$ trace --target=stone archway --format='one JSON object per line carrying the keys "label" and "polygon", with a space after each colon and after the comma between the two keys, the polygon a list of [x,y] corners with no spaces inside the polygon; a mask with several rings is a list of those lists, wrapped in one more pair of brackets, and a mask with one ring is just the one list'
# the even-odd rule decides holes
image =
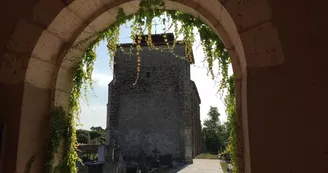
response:
{"label": "stone archway", "polygon": [[[59,1],[51,2],[40,1],[32,6],[28,16],[20,19],[7,46],[7,51],[1,63],[1,82],[8,84],[21,84],[22,95],[16,97],[20,110],[14,113],[16,117],[11,122],[16,126],[12,127],[15,131],[14,141],[6,146],[13,144],[12,149],[4,155],[17,155],[11,157],[16,161],[15,165],[6,164],[4,169],[10,172],[15,169],[19,173],[24,171],[26,163],[33,154],[42,152],[50,110],[54,103],[67,106],[68,100],[68,93],[71,87],[72,75],[74,68],[83,52],[83,49],[67,53],[68,48],[75,43],[102,29],[115,20],[115,15],[119,7],[123,7],[127,14],[133,14],[138,9],[138,1],[123,0],[119,1],[109,0],[78,0],[68,3]],[[168,8],[185,12],[201,18],[215,30],[221,37],[231,56],[236,80],[238,119],[243,128],[239,130],[240,144],[240,165],[245,168],[245,172],[251,172],[251,154],[248,130],[247,67],[265,67],[276,66],[283,63],[284,57],[276,29],[272,25],[270,20],[272,14],[270,6],[267,1],[247,2],[232,0],[222,3],[217,0],[201,1],[180,1],[167,1]],[[41,172],[42,159],[38,158],[33,167],[34,172]],[[253,8],[260,9],[256,12]]]}

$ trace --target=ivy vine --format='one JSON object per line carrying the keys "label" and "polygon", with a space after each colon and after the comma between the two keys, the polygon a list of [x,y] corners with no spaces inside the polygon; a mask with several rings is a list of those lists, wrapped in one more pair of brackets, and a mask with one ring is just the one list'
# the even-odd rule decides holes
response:
{"label": "ivy vine", "polygon": [[[122,9],[119,10],[115,22],[102,31],[87,38],[72,46],[71,50],[78,48],[82,45],[89,44],[89,46],[83,55],[81,61],[77,67],[73,77],[73,85],[69,99],[69,109],[67,114],[62,107],[55,107],[51,119],[48,146],[46,153],[46,172],[50,173],[58,171],[63,172],[73,173],[77,172],[76,162],[78,161],[75,122],[79,118],[80,108],[79,101],[81,97],[82,89],[85,91],[89,88],[93,88],[92,72],[96,56],[95,50],[101,40],[107,40],[107,46],[110,56],[110,63],[113,63],[113,58],[117,51],[118,47],[124,52],[124,48],[117,46],[119,45],[120,26],[127,23],[128,21],[132,21],[131,32],[131,38],[134,44],[130,48],[128,54],[132,55],[132,50],[135,50],[137,65],[137,76],[134,84],[138,83],[141,66],[142,57],[140,55],[142,38],[147,30],[146,44],[150,50],[157,50],[163,52],[170,52],[174,56],[181,58],[193,63],[192,46],[195,41],[195,32],[199,33],[204,52],[205,58],[208,65],[208,73],[214,79],[213,64],[218,62],[219,71],[222,76],[220,84],[220,89],[228,89],[228,94],[226,100],[228,106],[227,109],[230,121],[235,128],[235,98],[233,90],[233,79],[228,77],[228,67],[230,63],[230,59],[228,53],[218,35],[207,25],[199,19],[187,14],[177,11],[166,10],[165,4],[163,0],[141,0],[139,6],[140,7],[137,13],[127,16]],[[166,44],[166,48],[156,46],[152,41],[151,37],[153,22],[155,18],[159,18],[164,26],[163,33],[163,37]],[[178,35],[184,35],[181,41],[185,46],[185,56],[181,57],[175,54],[173,50],[178,42]],[[65,152],[61,163],[53,169],[55,157],[58,153],[61,140],[64,140]],[[229,148],[234,158],[236,153],[236,134],[234,130],[231,135],[231,147]],[[173,27],[175,38],[170,44],[165,33]],[[167,27],[168,20],[172,24]],[[236,159],[232,160],[236,163]],[[86,92],[84,96],[86,98]]]}
{"label": "ivy vine", "polygon": [[[63,107],[59,106],[54,108],[51,118],[50,123],[49,136],[47,144],[47,148],[45,154],[45,161],[46,159],[45,168],[45,173],[56,173],[58,172],[63,173],[76,173],[77,171],[76,163],[79,159],[77,153],[77,144],[75,124],[75,119],[73,115],[68,113],[68,114],[64,111]],[[63,146],[64,155],[59,156],[59,149],[61,142]],[[57,166],[54,165],[55,159],[62,158]]]}
{"label": "ivy vine", "polygon": [[45,154],[45,161],[46,159],[45,168],[45,173],[49,173],[53,172],[53,167],[55,160],[55,156],[58,155],[59,151],[60,141],[67,135],[65,135],[68,124],[68,118],[65,113],[65,112],[62,107],[57,107],[53,110],[52,115],[50,121],[49,134],[48,138],[47,147]]}
{"label": "ivy vine", "polygon": [[237,114],[236,107],[236,97],[234,81],[234,76],[230,76],[227,80],[227,94],[225,98],[226,109],[228,120],[229,125],[231,129],[229,137],[229,141],[227,149],[228,153],[230,153],[231,157],[232,165],[232,172],[234,173],[238,173],[238,164],[237,145],[237,122],[236,118]]}

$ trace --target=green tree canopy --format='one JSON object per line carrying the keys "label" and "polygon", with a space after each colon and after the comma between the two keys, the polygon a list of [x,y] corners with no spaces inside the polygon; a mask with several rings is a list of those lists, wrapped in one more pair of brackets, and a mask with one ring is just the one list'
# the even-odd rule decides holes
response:
{"label": "green tree canopy", "polygon": [[77,135],[77,139],[78,143],[86,144],[90,143],[90,135],[89,131],[80,129],[79,129],[76,131]]}
{"label": "green tree canopy", "polygon": [[102,136],[102,132],[95,131],[91,131],[89,132],[90,134],[90,139],[93,140]]}
{"label": "green tree canopy", "polygon": [[221,124],[219,117],[220,117],[220,113],[218,111],[217,107],[213,107],[211,106],[209,111],[208,114],[208,118],[204,121],[204,125],[203,132],[204,140],[207,151],[212,153],[216,153],[224,151],[228,143],[229,134],[229,130],[228,123]]}
{"label": "green tree canopy", "polygon": [[104,132],[105,132],[105,128],[104,130],[101,126],[96,127],[92,126],[90,129],[91,131]]}
{"label": "green tree canopy", "polygon": [[106,130],[99,126],[97,127],[91,127],[90,130],[87,130],[79,129],[75,132],[77,132],[77,139],[78,143],[87,144],[105,144],[106,142]]}

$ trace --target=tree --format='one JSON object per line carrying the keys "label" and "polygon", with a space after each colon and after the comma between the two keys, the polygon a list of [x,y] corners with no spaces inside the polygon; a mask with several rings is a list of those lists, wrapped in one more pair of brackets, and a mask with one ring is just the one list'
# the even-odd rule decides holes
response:
{"label": "tree", "polygon": [[220,125],[220,131],[219,129],[220,135],[221,136],[224,143],[225,148],[226,148],[229,142],[229,138],[231,130],[231,125],[228,121],[224,123],[225,124]]}
{"label": "tree", "polygon": [[79,129],[76,131],[77,137],[78,144],[79,143],[87,144],[90,143],[90,134],[88,130],[85,130]]}
{"label": "tree", "polygon": [[228,129],[229,131],[228,123],[221,124],[219,117],[220,115],[218,111],[217,107],[213,107],[211,106],[209,111],[208,114],[209,118],[207,118],[204,122],[204,129],[203,127],[204,139],[205,145],[208,152],[215,153],[221,152],[225,150],[228,143],[229,133]]}
{"label": "tree", "polygon": [[97,127],[91,127],[90,130],[90,137],[91,141],[90,141],[91,143],[104,144],[106,143],[106,130],[99,126]]}
{"label": "tree", "polygon": [[100,127],[91,127],[90,130],[85,130],[79,129],[76,131],[77,135],[77,139],[78,143],[89,144],[105,144],[106,142],[106,130],[99,126]]}
{"label": "tree", "polygon": [[104,132],[105,132],[105,128],[104,130],[101,126],[96,127],[92,126],[90,129],[91,131]]}
{"label": "tree", "polygon": [[90,131],[90,139],[93,140],[102,136],[102,133],[98,131]]}

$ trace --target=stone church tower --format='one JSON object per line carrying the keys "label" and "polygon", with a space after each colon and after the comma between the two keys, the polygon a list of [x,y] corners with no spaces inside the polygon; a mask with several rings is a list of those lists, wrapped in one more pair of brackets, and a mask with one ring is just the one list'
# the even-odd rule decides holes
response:
{"label": "stone church tower", "polygon": [[[202,142],[200,116],[200,110],[199,105],[201,102],[195,83],[190,80],[190,64],[188,61],[175,57],[172,53],[149,50],[145,42],[144,36],[142,41],[141,62],[141,68],[140,77],[136,85],[133,85],[136,79],[137,60],[134,50],[131,56],[128,54],[132,44],[122,44],[124,52],[119,48],[114,60],[114,79],[109,83],[108,94],[107,117],[107,125],[109,141],[114,141],[119,145],[124,156],[136,157],[142,149],[146,154],[151,155],[155,147],[160,151],[160,155],[168,154],[172,154],[173,158],[190,161],[202,151]],[[162,35],[153,35],[152,40],[157,47],[167,48]],[[185,56],[185,45],[178,43],[174,50],[174,54],[181,56]],[[173,34],[167,34],[168,41],[172,44],[174,38]]]}

